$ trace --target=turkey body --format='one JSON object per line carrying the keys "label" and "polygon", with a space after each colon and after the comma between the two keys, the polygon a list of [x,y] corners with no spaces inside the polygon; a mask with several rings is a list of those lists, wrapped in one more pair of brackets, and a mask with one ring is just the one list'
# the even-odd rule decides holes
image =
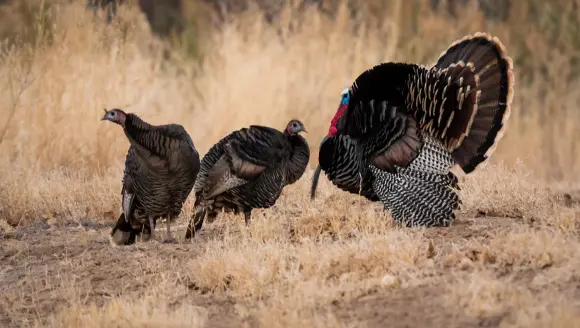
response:
{"label": "turkey body", "polygon": [[343,94],[342,102],[331,124],[329,132],[320,145],[319,162],[312,184],[311,197],[315,194],[319,174],[322,169],[333,184],[344,191],[360,195],[372,201],[381,201],[396,221],[408,226],[448,226],[455,217],[454,211],[460,207],[458,178],[449,170],[456,164],[466,173],[470,173],[490,157],[506,129],[513,95],[513,82],[512,63],[499,40],[483,33],[478,33],[453,43],[442,55],[432,68],[406,63],[383,63],[363,72]]}
{"label": "turkey body", "polygon": [[214,145],[202,159],[201,166],[194,189],[196,199],[194,217],[190,221],[185,238],[190,239],[195,231],[200,230],[206,217],[213,221],[220,211],[238,213],[244,213],[246,224],[249,224],[252,209],[259,208],[269,208],[275,204],[285,186],[295,183],[303,174],[309,161],[310,153],[309,147],[305,139],[297,134],[289,135],[269,127],[253,125],[248,128],[243,128],[229,134]]}
{"label": "turkey body", "polygon": [[130,244],[134,242],[137,235],[143,234],[143,239],[148,239],[154,230],[157,220],[161,218],[167,218],[168,240],[171,239],[169,226],[172,220],[179,216],[183,205],[193,187],[200,168],[199,155],[189,135],[181,125],[173,124],[153,126],[143,121],[134,114],[127,114],[124,131],[131,144],[126,157],[122,190],[122,203],[123,211],[111,233],[117,244]]}

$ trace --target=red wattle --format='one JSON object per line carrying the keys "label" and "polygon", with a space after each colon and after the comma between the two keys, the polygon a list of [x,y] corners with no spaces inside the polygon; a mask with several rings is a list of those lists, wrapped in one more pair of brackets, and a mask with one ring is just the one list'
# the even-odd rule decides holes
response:
{"label": "red wattle", "polygon": [[331,124],[328,132],[328,136],[332,136],[338,133],[338,129],[336,127],[340,118],[341,118],[347,109],[348,108],[348,104],[344,104],[340,106],[339,107],[336,113],[331,122]]}
{"label": "red wattle", "polygon": [[331,126],[328,131],[328,136],[333,136],[338,133],[338,131],[336,127],[332,126]]}

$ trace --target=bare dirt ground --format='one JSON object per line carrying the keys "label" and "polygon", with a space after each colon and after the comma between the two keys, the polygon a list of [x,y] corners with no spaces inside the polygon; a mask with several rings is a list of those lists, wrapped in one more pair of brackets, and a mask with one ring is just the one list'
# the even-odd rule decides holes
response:
{"label": "bare dirt ground", "polygon": [[[109,241],[109,233],[114,221],[111,212],[108,218],[53,218],[14,228],[6,224],[0,236],[0,324],[4,327],[31,326],[67,327],[281,327],[315,326],[320,327],[527,327],[580,327],[580,243],[577,229],[580,213],[571,201],[573,194],[557,198],[530,183],[514,180],[516,176],[503,172],[493,175],[488,173],[465,182],[464,195],[465,208],[451,228],[407,229],[396,226],[378,204],[372,204],[333,189],[328,182],[322,184],[319,198],[311,204],[306,195],[310,178],[304,178],[286,191],[276,207],[265,211],[256,211],[251,226],[246,228],[241,217],[225,215],[205,227],[194,242],[165,245],[156,241],[114,248]],[[185,213],[176,230],[180,240],[184,235]],[[510,178],[512,182],[501,186],[494,177]],[[157,229],[159,240],[165,232],[163,222]]]}

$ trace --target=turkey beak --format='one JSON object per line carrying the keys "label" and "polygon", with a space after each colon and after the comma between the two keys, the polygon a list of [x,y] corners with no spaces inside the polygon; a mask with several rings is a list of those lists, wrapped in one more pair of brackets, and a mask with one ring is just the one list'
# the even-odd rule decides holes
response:
{"label": "turkey beak", "polygon": [[106,116],[108,113],[109,112],[105,109],[104,108],[105,114],[101,119],[101,121],[106,120]]}

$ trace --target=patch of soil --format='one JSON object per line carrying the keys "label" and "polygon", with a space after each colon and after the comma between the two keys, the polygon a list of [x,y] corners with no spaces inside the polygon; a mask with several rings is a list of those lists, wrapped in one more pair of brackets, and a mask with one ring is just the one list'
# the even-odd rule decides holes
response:
{"label": "patch of soil", "polygon": [[[44,317],[69,305],[74,296],[84,304],[94,303],[100,306],[115,296],[134,297],[147,293],[152,286],[162,283],[170,289],[170,307],[185,303],[205,307],[209,316],[206,327],[232,327],[244,325],[252,327],[258,324],[250,318],[242,319],[236,311],[236,299],[195,288],[188,280],[187,264],[199,256],[201,247],[208,238],[216,238],[211,224],[192,242],[175,244],[143,243],[121,247],[112,247],[109,241],[110,228],[92,229],[80,229],[76,227],[54,227],[50,229],[20,230],[0,234],[0,327],[30,326],[38,317]],[[451,269],[440,268],[441,282],[428,285],[375,291],[348,302],[336,302],[328,306],[343,322],[369,327],[497,327],[505,316],[478,318],[470,317],[445,301],[443,287],[445,282],[444,275],[452,274]],[[470,239],[486,239],[501,230],[508,230],[511,226],[520,224],[517,219],[486,217],[472,219],[461,219],[448,228],[425,229],[425,238],[430,241],[439,249]],[[184,227],[175,232],[180,238],[184,231]],[[75,295],[66,294],[68,290],[75,290]]]}
{"label": "patch of soil", "polygon": [[437,327],[456,328],[479,327],[497,327],[504,316],[478,318],[468,317],[455,309],[444,306],[446,304],[440,289],[432,286],[415,287],[396,289],[391,291],[365,296],[355,300],[348,304],[335,306],[334,312],[340,318],[346,322],[366,327],[414,328],[419,327]]}

